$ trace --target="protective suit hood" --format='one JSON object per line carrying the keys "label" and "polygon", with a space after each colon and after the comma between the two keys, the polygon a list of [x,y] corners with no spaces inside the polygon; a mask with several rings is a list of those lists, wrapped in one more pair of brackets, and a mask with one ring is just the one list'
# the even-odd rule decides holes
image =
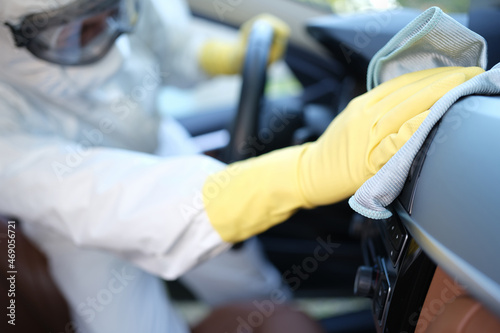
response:
{"label": "protective suit hood", "polygon": [[95,132],[94,139],[90,141],[92,145],[105,146],[152,152],[156,149],[157,139],[154,134],[158,129],[158,117],[155,105],[157,90],[161,81],[160,72],[155,58],[148,48],[144,47],[142,39],[134,33],[119,38],[104,58],[90,65],[72,66],[64,66],[50,63],[36,57],[24,47],[16,47],[11,29],[3,23],[18,24],[28,15],[70,4],[75,0],[1,0],[0,5],[0,50],[0,85],[4,84],[16,92],[13,99],[30,105],[29,110],[17,110],[18,114],[23,114],[27,122],[23,125],[25,129],[39,133],[52,133],[56,131],[66,139],[88,145],[88,133]]}

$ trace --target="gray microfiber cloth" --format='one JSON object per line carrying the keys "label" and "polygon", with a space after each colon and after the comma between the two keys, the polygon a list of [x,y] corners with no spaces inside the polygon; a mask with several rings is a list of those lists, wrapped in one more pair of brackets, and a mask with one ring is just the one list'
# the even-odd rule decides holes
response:
{"label": "gray microfiber cloth", "polygon": [[[406,73],[441,66],[479,66],[486,69],[486,43],[483,38],[460,24],[444,13],[438,7],[433,7],[424,12],[396,35],[375,55],[370,64],[368,73],[367,84],[370,89],[383,82]],[[402,190],[413,160],[423,144],[431,130],[451,106],[461,97],[474,94],[481,94],[492,95],[500,93],[500,63],[490,70],[473,78],[451,90],[435,103],[431,108],[429,114],[414,134],[398,152],[372,177],[363,184],[349,201],[350,206],[358,213],[372,219],[384,219],[391,216],[391,212],[385,208],[395,200]]]}

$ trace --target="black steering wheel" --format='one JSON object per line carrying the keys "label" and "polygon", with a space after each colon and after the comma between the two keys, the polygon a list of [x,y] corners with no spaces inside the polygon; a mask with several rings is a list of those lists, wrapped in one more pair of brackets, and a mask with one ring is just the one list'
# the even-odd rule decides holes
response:
{"label": "black steering wheel", "polygon": [[274,34],[274,30],[267,22],[258,20],[253,25],[249,36],[242,74],[242,83],[236,116],[230,129],[230,141],[223,154],[223,160],[228,163],[245,159],[252,157],[253,149],[247,149],[251,142],[252,138],[258,138],[258,131],[261,105],[266,81],[266,76],[268,60]]}

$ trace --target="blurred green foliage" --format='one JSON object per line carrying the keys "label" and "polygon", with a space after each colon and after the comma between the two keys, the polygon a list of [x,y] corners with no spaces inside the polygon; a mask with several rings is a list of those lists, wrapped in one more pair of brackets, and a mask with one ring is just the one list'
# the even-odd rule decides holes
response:
{"label": "blurred green foliage", "polygon": [[468,12],[470,4],[470,0],[294,0],[296,1],[308,4],[324,10],[339,13],[347,13],[373,9],[381,10],[385,9],[389,9],[397,7],[406,7],[424,10],[433,6],[438,6],[446,12]]}
{"label": "blurred green foliage", "polygon": [[404,7],[408,7],[420,9],[424,10],[428,8],[433,6],[437,6],[441,8],[444,12],[468,12],[470,4],[470,0],[398,0],[398,3]]}

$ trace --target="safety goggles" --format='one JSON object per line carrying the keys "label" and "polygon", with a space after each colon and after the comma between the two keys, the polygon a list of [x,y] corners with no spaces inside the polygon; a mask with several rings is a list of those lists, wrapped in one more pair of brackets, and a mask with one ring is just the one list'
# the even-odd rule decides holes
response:
{"label": "safety goggles", "polygon": [[10,27],[17,47],[25,47],[35,56],[49,62],[64,65],[83,65],[93,63],[103,58],[108,52],[116,40],[121,34],[131,32],[138,20],[140,0],[79,0],[68,5],[50,11],[28,15],[17,25],[5,23]]}

